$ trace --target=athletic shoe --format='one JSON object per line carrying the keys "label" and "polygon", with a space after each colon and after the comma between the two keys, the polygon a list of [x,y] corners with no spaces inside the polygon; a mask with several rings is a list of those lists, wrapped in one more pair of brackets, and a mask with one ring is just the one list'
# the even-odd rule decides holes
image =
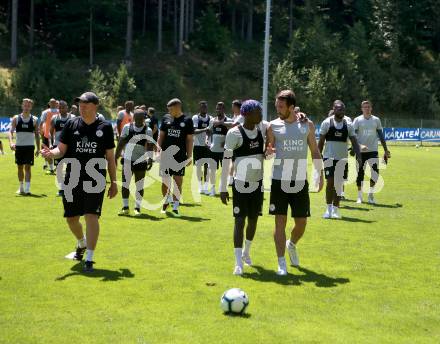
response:
{"label": "athletic shoe", "polygon": [[173,209],[171,213],[171,214],[173,217],[177,217],[178,218],[182,216],[180,215],[178,209]]}
{"label": "athletic shoe", "polygon": [[374,204],[372,205],[376,204],[374,197],[374,194],[369,194],[368,197],[368,203],[370,204]]}
{"label": "athletic shoe", "polygon": [[56,196],[58,197],[62,197],[63,195],[63,190],[60,190],[58,191]]}
{"label": "athletic shoe", "polygon": [[299,267],[299,258],[296,249],[296,245],[289,240],[287,240],[286,243],[286,247],[289,254],[290,259],[291,263],[292,266]]}
{"label": "athletic shoe", "polygon": [[46,170],[48,166],[47,165],[43,165],[43,170]]}
{"label": "athletic shoe", "polygon": [[118,215],[121,216],[129,215],[129,209],[128,207],[124,207],[119,211]]}
{"label": "athletic shoe", "polygon": [[27,196],[31,195],[31,192],[29,191],[25,191],[24,195],[25,194]]}
{"label": "athletic shoe", "polygon": [[80,248],[81,247],[77,247],[76,250],[75,254],[73,258],[75,260],[81,261],[83,258],[84,254],[86,250],[86,247]]}
{"label": "athletic shoe", "polygon": [[360,197],[358,197],[356,203],[358,204],[362,204],[363,203],[363,199]]}
{"label": "athletic shoe", "polygon": [[55,175],[55,173],[56,175],[55,170],[47,170],[46,173],[46,175]]}
{"label": "athletic shoe", "polygon": [[278,266],[277,275],[282,276],[288,275],[287,274],[287,269],[285,260],[281,262],[279,262]]}
{"label": "athletic shoe", "polygon": [[209,191],[209,196],[213,196],[212,197],[216,195],[215,189],[214,185],[211,189],[210,193]]}
{"label": "athletic shoe", "polygon": [[252,266],[252,262],[249,254],[245,255],[247,254],[243,254],[242,256],[242,260],[246,265],[251,266]]}
{"label": "athletic shoe", "polygon": [[242,275],[243,273],[243,268],[241,266],[237,265],[236,265],[233,272],[233,275]]}
{"label": "athletic shoe", "polygon": [[141,213],[140,208],[135,208],[134,211],[134,216],[139,217],[137,216],[141,216]]}
{"label": "athletic shoe", "polygon": [[88,273],[90,273],[94,271],[93,267],[93,263],[94,264],[96,263],[92,261],[87,261],[87,259],[84,263],[83,268],[83,272]]}
{"label": "athletic shoe", "polygon": [[333,210],[331,216],[332,219],[340,219],[341,217],[339,213],[339,212],[338,208],[333,208]]}
{"label": "athletic shoe", "polygon": [[164,203],[162,207],[161,213],[164,214],[166,213],[166,209],[168,208],[169,204],[170,203]]}
{"label": "athletic shoe", "polygon": [[23,189],[18,189],[16,192],[17,195],[25,195],[25,193]]}
{"label": "athletic shoe", "polygon": [[326,211],[323,216],[324,219],[330,219],[332,216],[332,211],[329,211],[329,209],[326,209]]}

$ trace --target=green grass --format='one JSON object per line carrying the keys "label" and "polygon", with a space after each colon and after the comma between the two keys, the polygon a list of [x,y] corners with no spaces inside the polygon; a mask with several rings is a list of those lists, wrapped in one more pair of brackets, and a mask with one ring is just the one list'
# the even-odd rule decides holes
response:
{"label": "green grass", "polygon": [[[96,270],[92,276],[79,273],[79,265],[62,257],[74,248],[75,242],[63,219],[61,201],[55,195],[54,177],[43,175],[41,158],[33,168],[32,192],[39,197],[15,197],[17,184],[13,155],[0,156],[0,231],[0,343],[252,343],[438,343],[440,339],[440,322],[439,263],[440,259],[439,202],[440,148],[393,147],[393,157],[387,169],[382,172],[386,188],[376,196],[379,206],[359,205],[347,200],[340,212],[347,220],[336,221],[320,219],[325,207],[324,194],[311,193],[312,214],[304,237],[299,246],[302,269],[289,268],[289,275],[283,278],[275,275],[276,259],[272,237],[273,219],[268,213],[268,193],[252,250],[255,267],[245,269],[244,278],[233,276],[232,206],[224,207],[218,198],[203,197],[201,204],[194,203],[189,194],[189,177],[185,185],[183,219],[165,218],[156,211],[143,211],[149,216],[141,219],[115,216],[121,205],[120,193],[115,200],[106,200],[101,221],[101,235],[95,256]],[[240,287],[248,293],[250,301],[247,317],[227,317],[220,311],[219,302],[221,294],[230,287]],[[159,186],[157,182],[146,190],[146,199],[158,201]],[[355,185],[350,185],[345,189],[349,199],[354,200],[356,193]]]}

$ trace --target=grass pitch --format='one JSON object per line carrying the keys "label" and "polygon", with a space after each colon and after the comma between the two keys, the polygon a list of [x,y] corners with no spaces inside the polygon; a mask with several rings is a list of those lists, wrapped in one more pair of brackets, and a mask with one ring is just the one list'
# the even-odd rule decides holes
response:
{"label": "grass pitch", "polygon": [[[55,196],[54,176],[43,175],[41,158],[36,159],[32,180],[32,197],[14,196],[18,186],[13,156],[6,146],[7,155],[0,157],[0,343],[252,343],[440,343],[440,229],[438,177],[440,173],[440,148],[392,147],[393,156],[387,169],[381,172],[385,182],[384,190],[376,196],[378,206],[355,204],[356,190],[354,183],[346,187],[347,199],[341,209],[342,221],[321,219],[325,208],[324,193],[311,193],[312,214],[304,237],[298,246],[301,263],[301,269],[289,268],[289,276],[280,277],[275,274],[277,261],[272,236],[274,218],[268,215],[268,193],[264,205],[264,215],[260,220],[251,253],[255,267],[245,267],[244,277],[233,276],[232,206],[223,206],[218,198],[203,196],[201,203],[195,202],[189,193],[190,177],[186,179],[181,220],[163,216],[157,211],[145,211],[142,218],[116,216],[121,204],[121,196],[104,202],[99,243],[95,254],[96,270],[92,275],[83,275],[78,264],[63,258],[76,244],[63,219],[61,200]],[[251,302],[245,317],[224,316],[219,307],[220,295],[230,287],[240,287],[248,293]],[[151,202],[159,200],[159,183],[155,182],[146,189],[145,198]]]}

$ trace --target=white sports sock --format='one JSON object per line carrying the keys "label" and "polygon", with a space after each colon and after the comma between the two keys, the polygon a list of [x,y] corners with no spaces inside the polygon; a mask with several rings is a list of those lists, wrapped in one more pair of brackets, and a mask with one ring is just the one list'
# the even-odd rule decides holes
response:
{"label": "white sports sock", "polygon": [[252,241],[246,239],[245,242],[245,244],[243,252],[244,255],[249,256],[250,249],[251,247]]}
{"label": "white sports sock", "polygon": [[358,192],[358,198],[362,198],[363,193],[360,189]]}
{"label": "white sports sock", "polygon": [[54,170],[54,164],[52,163],[50,163],[50,170]]}
{"label": "white sports sock", "polygon": [[86,261],[92,261],[93,259],[94,250],[91,250],[87,249],[86,254]]}
{"label": "white sports sock", "polygon": [[242,267],[242,259],[241,261],[242,253],[242,248],[234,248],[234,252],[236,261],[236,265]]}
{"label": "white sports sock", "polygon": [[129,199],[122,199],[123,205],[124,208],[128,208],[129,206]]}
{"label": "white sports sock", "polygon": [[370,187],[369,192],[369,196],[372,196],[374,193],[374,187]]}
{"label": "white sports sock", "polygon": [[173,206],[173,210],[178,210],[179,206],[179,201],[174,201]]}
{"label": "white sports sock", "polygon": [[280,257],[278,257],[278,264],[280,265],[284,264],[284,265],[286,264],[286,260],[284,256]]}
{"label": "white sports sock", "polygon": [[86,247],[86,240],[85,235],[82,239],[78,240],[78,247],[82,248]]}
{"label": "white sports sock", "polygon": [[25,192],[29,192],[30,190],[30,182],[25,182]]}
{"label": "white sports sock", "polygon": [[204,185],[203,189],[206,190],[208,190],[209,186],[208,182],[205,182]]}
{"label": "white sports sock", "polygon": [[138,199],[136,199],[135,206],[135,208],[140,209],[141,207],[142,202],[142,198]]}
{"label": "white sports sock", "polygon": [[21,185],[19,185],[20,191],[22,191],[24,190],[24,183],[22,182],[18,183]]}
{"label": "white sports sock", "polygon": [[333,208],[333,205],[331,204],[327,204],[327,208],[328,212],[332,212]]}

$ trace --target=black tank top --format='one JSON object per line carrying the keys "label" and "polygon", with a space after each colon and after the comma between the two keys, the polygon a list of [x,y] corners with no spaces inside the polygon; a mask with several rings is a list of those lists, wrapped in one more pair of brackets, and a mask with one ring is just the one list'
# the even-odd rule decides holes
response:
{"label": "black tank top", "polygon": [[69,115],[65,117],[64,118],[60,116],[57,116],[55,120],[54,127],[56,132],[58,132],[62,131],[66,123],[69,119],[70,118]]}
{"label": "black tank top", "polygon": [[257,135],[255,139],[251,139],[247,136],[245,131],[241,124],[238,128],[242,136],[243,141],[242,145],[238,148],[234,150],[234,158],[246,156],[264,154],[264,141],[263,136],[259,128],[257,126]]}
{"label": "black tank top", "polygon": [[345,119],[343,119],[343,126],[340,130],[335,127],[334,119],[332,117],[330,120],[330,126],[328,131],[325,137],[327,142],[328,141],[346,142],[348,138],[348,130],[347,123]]}
{"label": "black tank top", "polygon": [[[129,127],[129,132],[127,137],[125,138],[126,142],[129,142],[134,136],[139,135],[146,135],[147,131],[147,127],[145,124],[141,131],[137,132],[134,128],[134,124],[132,122]],[[142,139],[138,141],[137,140],[136,144],[141,146],[144,147],[147,141],[146,139]]]}
{"label": "black tank top", "polygon": [[[210,122],[210,118],[207,114],[205,117],[198,115],[198,124],[197,129],[203,129],[208,127]],[[209,120],[206,120],[207,119]]]}
{"label": "black tank top", "polygon": [[22,116],[23,115],[18,115],[16,126],[16,132],[30,132],[30,133],[34,132],[35,129],[34,124],[34,120],[32,114],[28,122],[24,122]]}

